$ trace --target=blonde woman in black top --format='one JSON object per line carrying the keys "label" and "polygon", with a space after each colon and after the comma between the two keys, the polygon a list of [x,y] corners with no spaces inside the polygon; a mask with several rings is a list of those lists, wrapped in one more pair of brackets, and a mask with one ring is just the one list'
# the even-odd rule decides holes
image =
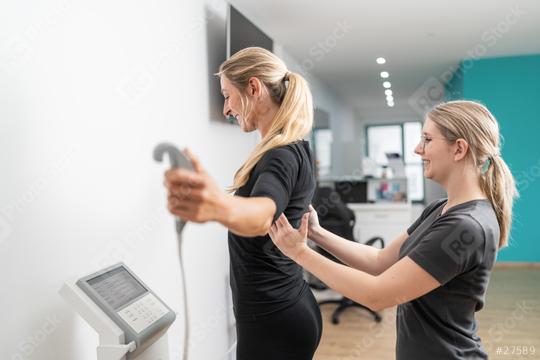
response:
{"label": "blonde woman in black top", "polygon": [[[308,143],[301,139],[312,129],[313,107],[311,93],[306,81],[299,75],[288,71],[284,63],[272,53],[260,48],[247,48],[235,54],[221,65],[219,73],[224,100],[224,116],[235,117],[244,132],[260,131],[261,140],[235,175],[232,195],[223,193],[194,156],[190,155],[196,171],[172,170],[167,172],[165,181],[169,194],[168,208],[170,212],[187,220],[198,222],[217,221],[228,228],[231,283],[237,332],[237,360],[306,360],[312,358],[321,337],[322,323],[319,308],[302,275],[302,268],[285,256],[274,246],[267,233],[271,225],[281,214],[298,226],[312,199],[315,188],[313,162]],[[225,161],[228,155],[226,150],[223,155]]]}

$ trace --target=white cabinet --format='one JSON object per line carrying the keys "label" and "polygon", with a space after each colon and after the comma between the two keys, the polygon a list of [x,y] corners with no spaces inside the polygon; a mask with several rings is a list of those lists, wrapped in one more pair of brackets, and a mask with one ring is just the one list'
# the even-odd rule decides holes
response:
{"label": "white cabinet", "polygon": [[[405,231],[412,222],[412,207],[410,203],[363,203],[361,204],[347,204],[347,206],[355,212],[356,220],[354,231],[355,240],[364,243],[372,237],[379,236],[383,238],[386,246],[399,235]],[[378,242],[374,245],[379,247]]]}

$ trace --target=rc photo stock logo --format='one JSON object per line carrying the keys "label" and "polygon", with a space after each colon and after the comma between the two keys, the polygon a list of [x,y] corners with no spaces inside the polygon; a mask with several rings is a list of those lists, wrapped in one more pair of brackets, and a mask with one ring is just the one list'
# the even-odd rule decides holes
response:
{"label": "rc photo stock logo", "polygon": [[436,105],[440,103],[444,100],[445,94],[445,87],[443,83],[438,79],[434,77],[430,77],[429,79],[422,84],[408,100],[410,106],[419,114],[423,115]]}
{"label": "rc photo stock logo", "polygon": [[4,241],[9,238],[12,232],[12,228],[11,225],[4,216],[0,213],[0,244]]}
{"label": "rc photo stock logo", "polygon": [[472,233],[468,230],[455,230],[449,236],[445,238],[441,244],[442,248],[449,257],[457,264],[461,264],[467,260],[469,254],[470,254],[477,248],[482,245],[482,241],[478,241]]}

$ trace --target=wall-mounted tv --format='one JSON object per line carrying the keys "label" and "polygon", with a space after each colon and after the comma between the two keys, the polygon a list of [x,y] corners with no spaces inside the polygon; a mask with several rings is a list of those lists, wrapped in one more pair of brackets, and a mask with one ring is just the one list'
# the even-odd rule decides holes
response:
{"label": "wall-mounted tv", "polygon": [[227,58],[242,49],[255,46],[263,48],[273,52],[273,40],[248,19],[234,7],[229,3],[227,21]]}

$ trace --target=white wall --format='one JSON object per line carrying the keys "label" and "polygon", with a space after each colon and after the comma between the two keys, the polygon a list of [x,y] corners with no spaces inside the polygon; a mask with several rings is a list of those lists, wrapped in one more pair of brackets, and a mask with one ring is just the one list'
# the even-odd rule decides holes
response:
{"label": "white wall", "polygon": [[[0,182],[0,278],[2,285],[0,359],[81,360],[94,359],[97,336],[63,301],[56,292],[69,277],[84,275],[117,261],[124,261],[174,309],[181,312],[180,279],[172,216],[166,211],[163,179],[164,165],[153,162],[150,152],[159,141],[167,140],[192,149],[222,187],[229,185],[234,173],[258,139],[257,134],[242,134],[238,127],[225,124],[208,105],[216,101],[216,82],[210,82],[209,71],[214,71],[225,50],[225,3],[221,1],[105,1],[77,2],[62,0],[19,2],[11,0],[0,3]],[[226,316],[229,312],[226,297],[228,266],[226,230],[217,224],[197,225],[189,224],[185,233],[185,262],[192,329],[191,359],[222,359],[228,346]],[[338,118],[344,107],[316,79],[311,77],[315,101]],[[170,347],[174,359],[179,359],[182,313],[170,331]]]}

